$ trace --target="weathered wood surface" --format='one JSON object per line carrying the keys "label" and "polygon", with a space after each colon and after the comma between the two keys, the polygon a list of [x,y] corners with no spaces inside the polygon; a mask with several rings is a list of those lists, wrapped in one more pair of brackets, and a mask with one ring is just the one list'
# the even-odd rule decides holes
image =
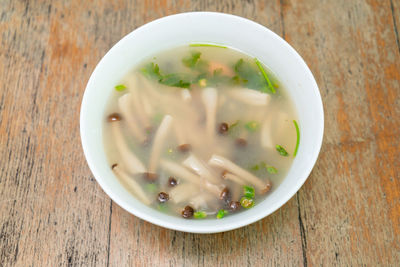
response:
{"label": "weathered wood surface", "polygon": [[[321,1],[317,0],[245,1],[233,0],[213,1],[25,1],[0,0],[0,230],[0,266],[56,266],[60,265],[123,266],[198,266],[264,266],[271,265],[294,266],[318,265],[355,266],[397,266],[400,261],[400,50],[399,42],[400,2],[396,0]],[[104,53],[123,36],[142,24],[165,15],[194,10],[205,10],[231,13],[252,19],[268,27],[289,41],[305,59],[316,77],[324,103],[326,124],[324,142],[318,162],[306,183],[296,196],[274,214],[250,226],[220,234],[200,235],[177,232],[154,226],[131,215],[112,202],[97,184],[86,164],[80,144],[79,131],[79,108],[84,89],[91,72]]]}

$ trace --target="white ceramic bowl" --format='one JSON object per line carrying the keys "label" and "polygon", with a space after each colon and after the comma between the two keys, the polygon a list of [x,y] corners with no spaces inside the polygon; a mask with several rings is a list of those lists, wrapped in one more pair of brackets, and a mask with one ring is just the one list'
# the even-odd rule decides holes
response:
{"label": "white ceramic bowl", "polygon": [[[83,149],[89,166],[96,179],[106,193],[120,206],[136,216],[159,226],[181,231],[197,233],[212,233],[226,231],[245,226],[263,218],[277,210],[289,200],[301,187],[309,175],[317,159],[322,142],[324,125],[323,107],[318,87],[311,72],[299,54],[287,43],[277,35],[268,29],[252,21],[236,16],[226,14],[209,12],[195,12],[174,15],[155,20],[133,31],[122,39],[101,59],[90,78],[85,91],[81,107],[80,126]],[[253,208],[237,214],[233,214],[220,220],[189,220],[164,214],[144,205],[133,197],[118,181],[111,170],[104,151],[102,136],[102,128],[105,106],[114,87],[122,77],[138,63],[145,58],[157,52],[176,46],[187,44],[194,42],[208,42],[226,45],[240,50],[259,59],[271,69],[285,86],[294,101],[299,117],[299,123],[301,134],[301,140],[298,153],[287,176],[279,186],[264,200]]]}

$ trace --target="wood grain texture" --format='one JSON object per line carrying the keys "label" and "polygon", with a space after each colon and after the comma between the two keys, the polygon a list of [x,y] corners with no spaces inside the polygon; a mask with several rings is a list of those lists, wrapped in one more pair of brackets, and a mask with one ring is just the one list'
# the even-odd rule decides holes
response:
{"label": "wood grain texture", "polygon": [[[251,266],[312,266],[316,265],[341,266],[396,266],[400,261],[400,129],[400,63],[399,28],[400,2],[395,0],[320,1],[312,0],[241,1],[237,0],[209,1],[122,1],[3,1],[0,5],[0,211],[0,266]],[[325,111],[325,135],[320,157],[311,175],[299,193],[274,214],[250,226],[224,233],[209,235],[190,234],[163,229],[132,216],[110,200],[97,184],[86,164],[81,148],[79,134],[79,108],[86,83],[96,64],[112,45],[125,35],[142,24],[169,14],[201,10],[225,12],[249,18],[266,26],[289,41],[307,62],[319,84]]]}
{"label": "wood grain texture", "polygon": [[[374,1],[324,1],[323,5],[318,1],[285,1],[283,11],[287,39],[304,56],[315,76],[320,87],[325,107],[325,140],[318,163],[314,169],[313,174],[299,193],[299,197],[307,244],[307,261],[316,265],[326,265],[333,262],[339,265],[376,265],[393,266],[399,263],[400,189],[398,169],[399,170],[400,143],[397,137],[399,133],[400,105],[399,97],[400,91],[399,57],[393,25],[390,2]],[[307,13],[314,21],[301,15]]]}

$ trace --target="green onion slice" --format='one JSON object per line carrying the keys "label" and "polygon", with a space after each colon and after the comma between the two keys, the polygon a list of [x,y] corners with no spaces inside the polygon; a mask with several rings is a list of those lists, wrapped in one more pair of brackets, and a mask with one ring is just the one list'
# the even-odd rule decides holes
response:
{"label": "green onion slice", "polygon": [[117,85],[116,84],[115,89],[118,91],[122,91],[126,89],[127,87],[125,85],[121,84]]}
{"label": "green onion slice", "polygon": [[191,47],[214,47],[223,48],[227,48],[227,46],[220,45],[214,44],[198,43],[192,43],[188,45]]}
{"label": "green onion slice", "polygon": [[295,148],[293,156],[295,157],[297,154],[298,149],[300,141],[300,132],[298,124],[296,121],[297,120],[293,120],[294,125],[296,129],[297,139]]}
{"label": "green onion slice", "polygon": [[242,197],[240,201],[241,206],[247,209],[253,207],[254,205],[255,204],[253,199],[251,198],[246,197]]}
{"label": "green onion slice", "polygon": [[249,186],[244,186],[243,188],[244,196],[250,198],[254,198],[255,195],[255,191],[253,187]]}
{"label": "green onion slice", "polygon": [[206,212],[202,211],[196,211],[198,212],[194,212],[194,218],[198,219],[202,219],[207,217],[207,216]]}
{"label": "green onion slice", "polygon": [[217,216],[216,214],[217,219],[221,219],[222,218],[229,213],[227,212],[229,211],[223,210],[225,209],[220,209],[217,214]]}
{"label": "green onion slice", "polygon": [[276,149],[279,153],[280,155],[284,156],[288,156],[289,154],[282,146],[278,145],[276,145]]}

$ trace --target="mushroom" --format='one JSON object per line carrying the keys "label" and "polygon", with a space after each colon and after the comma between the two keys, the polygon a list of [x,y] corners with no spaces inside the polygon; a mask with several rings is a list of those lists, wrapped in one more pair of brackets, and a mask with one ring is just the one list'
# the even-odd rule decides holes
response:
{"label": "mushroom", "polygon": [[293,122],[289,118],[288,114],[284,112],[279,111],[272,117],[270,113],[263,123],[261,129],[260,140],[263,148],[275,149],[275,145],[279,144],[285,146],[286,150],[293,151],[296,144],[296,131]]}
{"label": "mushroom", "polygon": [[170,190],[169,195],[171,200],[175,203],[180,203],[189,199],[195,195],[199,192],[199,187],[192,183],[185,183],[174,187],[174,188]]}
{"label": "mushroom", "polygon": [[211,207],[215,206],[215,204],[213,205],[215,198],[213,195],[205,192],[204,192],[197,194],[195,197],[191,198],[190,202],[189,203],[193,206],[195,210],[211,208]]}
{"label": "mushroom", "polygon": [[183,161],[183,165],[197,173],[199,176],[204,178],[210,182],[216,184],[220,182],[218,178],[211,171],[206,165],[193,154],[192,154]]}
{"label": "mushroom", "polygon": [[131,91],[132,96],[131,97],[131,103],[139,124],[142,125],[143,129],[147,129],[151,127],[151,123],[146,111],[145,112],[144,103],[145,103],[142,99],[141,94],[138,89],[139,88],[132,88]]}
{"label": "mushroom", "polygon": [[223,168],[232,173],[236,175],[246,181],[252,184],[258,188],[260,192],[264,192],[264,191],[269,185],[269,181],[265,182],[259,178],[255,176],[246,170],[237,165],[231,161],[221,156],[217,155],[212,155],[208,163],[213,166],[217,166]]}
{"label": "mushroom", "polygon": [[196,185],[204,188],[218,197],[220,196],[222,190],[219,186],[212,184],[207,181],[203,181],[203,179],[197,175],[191,172],[182,166],[174,162],[166,160],[161,160],[160,163],[163,168],[168,172],[177,177],[183,180],[185,180]]}
{"label": "mushroom", "polygon": [[131,132],[138,142],[139,143],[144,143],[146,139],[146,136],[143,130],[139,129],[137,120],[136,119],[133,115],[134,114],[131,107],[131,93],[126,93],[118,99],[118,106],[121,111],[122,114],[125,119],[128,126]]}
{"label": "mushroom", "polygon": [[157,170],[158,162],[164,142],[167,135],[171,126],[172,121],[172,117],[169,115],[165,115],[159,127],[158,128],[154,138],[154,141],[149,161],[149,166],[148,168],[150,173],[155,173]]}
{"label": "mushroom", "polygon": [[148,205],[152,202],[151,201],[148,197],[148,196],[143,190],[139,184],[117,164],[112,165],[112,170],[119,179],[120,179],[121,183],[125,184],[134,194],[137,198],[145,204]]}
{"label": "mushroom", "polygon": [[181,91],[181,95],[184,102],[189,102],[192,98],[190,91],[188,89],[184,89]]}
{"label": "mushroom", "polygon": [[246,104],[257,106],[263,106],[267,105],[270,101],[271,97],[269,94],[260,92],[255,90],[249,89],[245,88],[247,89],[233,89],[229,91],[230,96],[237,100],[242,102]]}
{"label": "mushroom", "polygon": [[228,180],[232,181],[240,185],[245,185],[245,182],[241,178],[236,175],[233,174],[226,171],[225,170],[222,174],[222,178]]}
{"label": "mushroom", "polygon": [[130,173],[134,174],[146,172],[146,169],[143,164],[140,160],[134,153],[134,152],[129,149],[121,130],[121,124],[120,120],[122,119],[120,115],[116,113],[110,115],[108,120],[111,122],[112,133],[115,141],[115,144],[121,156],[121,160],[122,164]]}
{"label": "mushroom", "polygon": [[217,103],[218,96],[215,88],[210,88],[210,87],[202,90],[202,100],[205,107],[206,113],[206,132],[208,136],[208,137],[211,141],[215,132],[216,119]]}

